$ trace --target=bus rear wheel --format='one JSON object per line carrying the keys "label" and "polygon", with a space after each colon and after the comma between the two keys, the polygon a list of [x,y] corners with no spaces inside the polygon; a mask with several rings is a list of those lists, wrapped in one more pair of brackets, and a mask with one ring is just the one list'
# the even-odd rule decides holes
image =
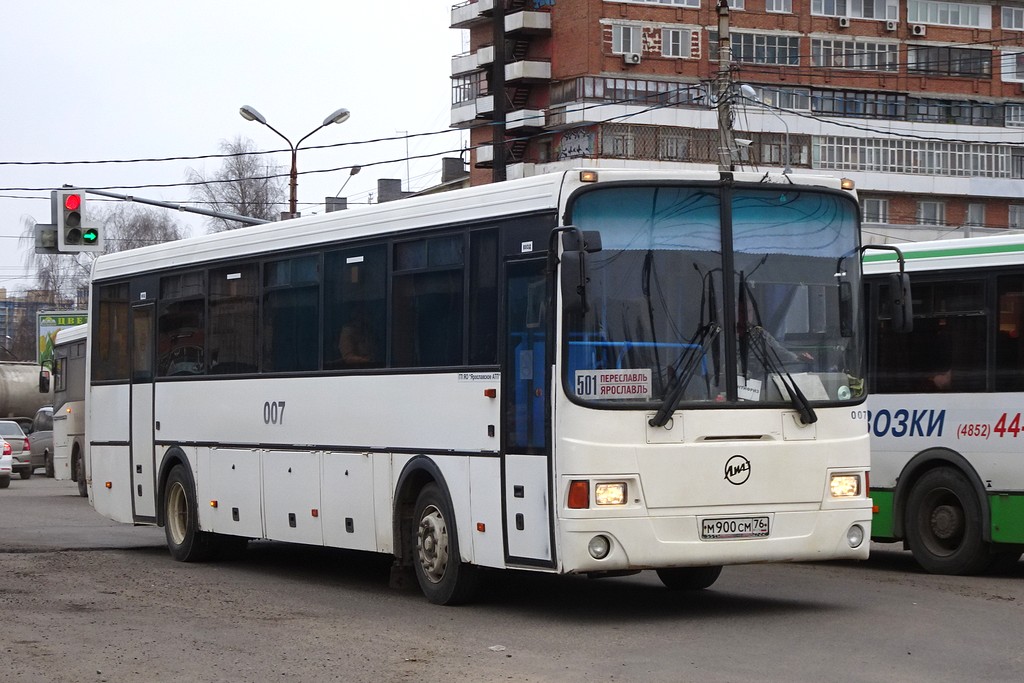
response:
{"label": "bus rear wheel", "polygon": [[88,497],[88,492],[85,469],[84,458],[79,455],[73,458],[75,477],[80,497]]}
{"label": "bus rear wheel", "polygon": [[911,551],[918,564],[928,572],[936,574],[963,575],[980,573],[988,567],[992,558],[988,544],[983,540],[980,501],[968,478],[959,471],[948,467],[940,467],[925,473],[914,485],[908,498],[905,519],[906,538]]}
{"label": "bus rear wheel", "polygon": [[659,569],[655,572],[667,589],[685,591],[702,590],[714,584],[721,574],[722,566],[672,568]]}
{"label": "bus rear wheel", "polygon": [[175,560],[186,562],[196,562],[208,559],[212,554],[212,542],[211,535],[200,530],[198,524],[198,510],[194,485],[191,477],[183,465],[178,464],[172,468],[167,478],[164,489],[164,518],[165,536],[170,553]]}
{"label": "bus rear wheel", "polygon": [[45,474],[47,478],[54,478],[55,476],[54,466],[53,459],[53,455],[48,451],[44,451],[44,460]]}
{"label": "bus rear wheel", "polygon": [[417,579],[422,591],[429,601],[435,604],[448,605],[462,604],[472,599],[476,591],[479,580],[477,567],[461,562],[454,516],[440,488],[431,482],[422,489],[416,500],[412,543],[414,548],[414,566]]}

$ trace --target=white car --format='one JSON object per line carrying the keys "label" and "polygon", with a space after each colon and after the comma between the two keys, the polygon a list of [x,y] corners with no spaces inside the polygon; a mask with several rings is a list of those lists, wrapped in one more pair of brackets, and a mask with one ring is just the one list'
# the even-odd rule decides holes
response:
{"label": "white car", "polygon": [[0,488],[7,488],[10,484],[12,473],[12,462],[11,447],[8,442],[3,441],[2,455],[0,455]]}

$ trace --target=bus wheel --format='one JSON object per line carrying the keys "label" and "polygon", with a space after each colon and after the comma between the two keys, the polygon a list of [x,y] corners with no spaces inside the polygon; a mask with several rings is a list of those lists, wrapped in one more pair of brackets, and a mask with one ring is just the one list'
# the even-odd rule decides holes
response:
{"label": "bus wheel", "polygon": [[415,572],[422,591],[430,602],[443,605],[451,605],[464,603],[471,600],[478,584],[478,571],[474,566],[461,563],[456,529],[454,525],[454,517],[438,485],[431,483],[424,487],[418,496],[415,507],[415,526],[412,539],[415,549]]}
{"label": "bus wheel", "polygon": [[80,456],[74,459],[75,478],[77,483],[78,490],[80,497],[88,497],[88,493],[85,470],[84,458]]}
{"label": "bus wheel", "polygon": [[48,451],[44,452],[45,474],[47,478],[54,478],[55,474],[54,470],[53,457],[51,452]]}
{"label": "bus wheel", "polygon": [[193,562],[205,560],[212,554],[211,535],[198,530],[198,513],[193,483],[184,466],[179,464],[172,468],[167,478],[164,490],[164,521],[166,541],[171,555],[176,560],[184,562]]}
{"label": "bus wheel", "polygon": [[967,478],[960,471],[947,467],[940,467],[925,473],[914,485],[908,498],[905,521],[907,541],[914,558],[929,573],[957,575],[975,574],[984,571],[991,561],[988,545],[983,539],[980,503],[974,490]]}
{"label": "bus wheel", "polygon": [[708,588],[717,580],[721,573],[723,567],[719,566],[699,567],[669,568],[656,570],[658,577],[669,590],[700,590]]}

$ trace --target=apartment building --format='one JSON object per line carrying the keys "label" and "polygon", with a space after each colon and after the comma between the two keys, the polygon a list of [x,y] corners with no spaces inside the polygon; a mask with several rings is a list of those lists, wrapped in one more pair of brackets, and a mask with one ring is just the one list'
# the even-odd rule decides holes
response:
{"label": "apartment building", "polygon": [[[719,11],[714,0],[472,0],[452,7],[451,27],[466,31],[467,51],[452,58],[452,126],[470,130],[472,184],[492,182],[496,157],[507,178],[526,176],[582,165],[719,168],[718,85],[727,74],[735,135],[741,142],[735,168],[822,173],[852,178],[860,191],[867,237],[920,239],[1024,227],[1024,0],[963,1],[925,0],[729,0],[728,20],[731,54],[727,70],[719,63]],[[496,138],[505,141],[496,155]]]}

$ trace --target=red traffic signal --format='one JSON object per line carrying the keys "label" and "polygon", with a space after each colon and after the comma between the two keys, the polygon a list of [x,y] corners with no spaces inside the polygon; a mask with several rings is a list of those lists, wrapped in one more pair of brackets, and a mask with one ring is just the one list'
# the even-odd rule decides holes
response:
{"label": "red traffic signal", "polygon": [[81,204],[81,196],[78,194],[68,194],[64,196],[64,208],[69,211],[79,211]]}

